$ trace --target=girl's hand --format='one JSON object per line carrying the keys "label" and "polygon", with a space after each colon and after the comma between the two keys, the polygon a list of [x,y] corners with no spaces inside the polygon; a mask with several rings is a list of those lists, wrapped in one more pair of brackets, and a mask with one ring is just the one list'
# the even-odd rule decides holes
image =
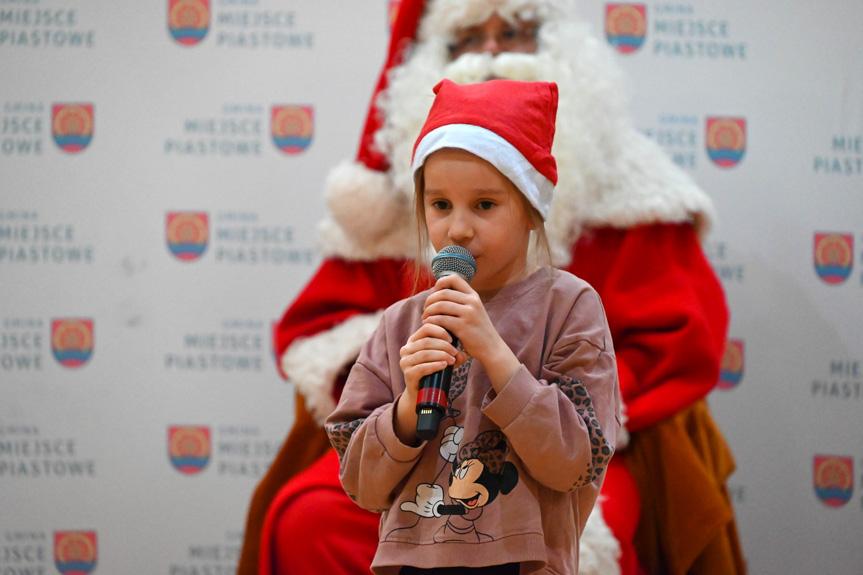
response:
{"label": "girl's hand", "polygon": [[406,390],[399,399],[395,413],[394,425],[396,434],[405,445],[415,445],[419,442],[416,433],[417,416],[416,411],[416,404],[420,380],[423,377],[444,369],[449,365],[459,365],[468,359],[466,354],[452,345],[450,334],[442,327],[432,324],[425,324],[412,334],[400,351],[400,366],[404,374],[406,385]]}
{"label": "girl's hand", "polygon": [[406,383],[406,394],[416,398],[421,378],[441,370],[448,366],[456,363],[458,352],[451,342],[451,336],[444,328],[430,323],[426,323],[410,336],[407,342],[400,350],[400,366],[404,374]]}
{"label": "girl's hand", "polygon": [[450,275],[437,280],[433,291],[427,298],[422,318],[425,326],[432,325],[452,332],[459,340],[466,353],[480,361],[488,374],[495,389],[499,392],[519,367],[520,363],[496,330],[487,313],[479,295],[464,279],[457,275]]}

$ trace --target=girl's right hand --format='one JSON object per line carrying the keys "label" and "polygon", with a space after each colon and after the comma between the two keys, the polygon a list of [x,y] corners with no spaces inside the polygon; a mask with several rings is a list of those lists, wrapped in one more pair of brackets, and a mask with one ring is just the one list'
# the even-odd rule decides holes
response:
{"label": "girl's right hand", "polygon": [[399,400],[395,414],[394,429],[397,436],[405,445],[417,446],[419,440],[416,434],[417,417],[416,410],[416,402],[421,378],[444,369],[448,365],[459,366],[467,360],[465,352],[459,351],[451,343],[452,339],[446,329],[428,322],[414,332],[400,351],[400,365],[405,377],[406,389]]}
{"label": "girl's right hand", "polygon": [[450,334],[443,328],[434,324],[426,323],[410,336],[407,342],[400,350],[400,366],[405,377],[406,385],[406,394],[415,401],[418,391],[421,378],[441,370],[450,365],[458,366],[467,359],[466,354],[452,345]]}

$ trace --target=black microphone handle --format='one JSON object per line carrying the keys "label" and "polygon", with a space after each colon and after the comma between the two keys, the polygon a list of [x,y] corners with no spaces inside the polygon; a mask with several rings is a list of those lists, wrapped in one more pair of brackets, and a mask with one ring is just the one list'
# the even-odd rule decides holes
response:
{"label": "black microphone handle", "polygon": [[[423,440],[429,440],[437,437],[441,420],[446,412],[448,404],[448,395],[454,366],[449,365],[444,369],[422,377],[420,381],[416,407],[417,418],[416,433],[417,437]],[[457,348],[459,343],[456,337],[451,332],[452,344]]]}

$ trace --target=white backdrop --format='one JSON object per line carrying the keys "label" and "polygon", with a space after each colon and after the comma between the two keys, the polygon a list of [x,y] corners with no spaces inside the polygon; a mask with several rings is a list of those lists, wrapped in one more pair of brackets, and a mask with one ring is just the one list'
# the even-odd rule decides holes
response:
{"label": "white backdrop", "polygon": [[[328,168],[355,151],[368,100],[386,49],[391,4],[388,0],[173,0],[150,2],[76,0],[0,0],[0,575],[67,573],[210,575],[234,573],[250,494],[292,423],[293,391],[275,372],[270,328],[319,263],[314,228],[324,209],[319,193]],[[716,200],[720,221],[705,247],[725,287],[732,313],[725,373],[709,401],[739,463],[731,484],[745,554],[752,574],[863,573],[863,130],[863,7],[858,0],[697,2],[622,4],[584,1],[583,13],[601,37],[618,48],[618,59],[631,78],[632,109],[639,127],[660,143]],[[197,30],[179,25],[203,17]]]}

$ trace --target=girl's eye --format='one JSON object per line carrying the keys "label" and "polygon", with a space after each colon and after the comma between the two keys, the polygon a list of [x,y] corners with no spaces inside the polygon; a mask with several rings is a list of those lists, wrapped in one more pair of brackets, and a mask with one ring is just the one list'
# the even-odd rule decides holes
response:
{"label": "girl's eye", "polygon": [[495,203],[491,201],[487,200],[478,203],[477,207],[481,210],[488,210],[492,209],[495,205]]}
{"label": "girl's eye", "polygon": [[449,208],[449,202],[442,200],[436,200],[431,202],[431,206],[437,210],[445,210]]}

